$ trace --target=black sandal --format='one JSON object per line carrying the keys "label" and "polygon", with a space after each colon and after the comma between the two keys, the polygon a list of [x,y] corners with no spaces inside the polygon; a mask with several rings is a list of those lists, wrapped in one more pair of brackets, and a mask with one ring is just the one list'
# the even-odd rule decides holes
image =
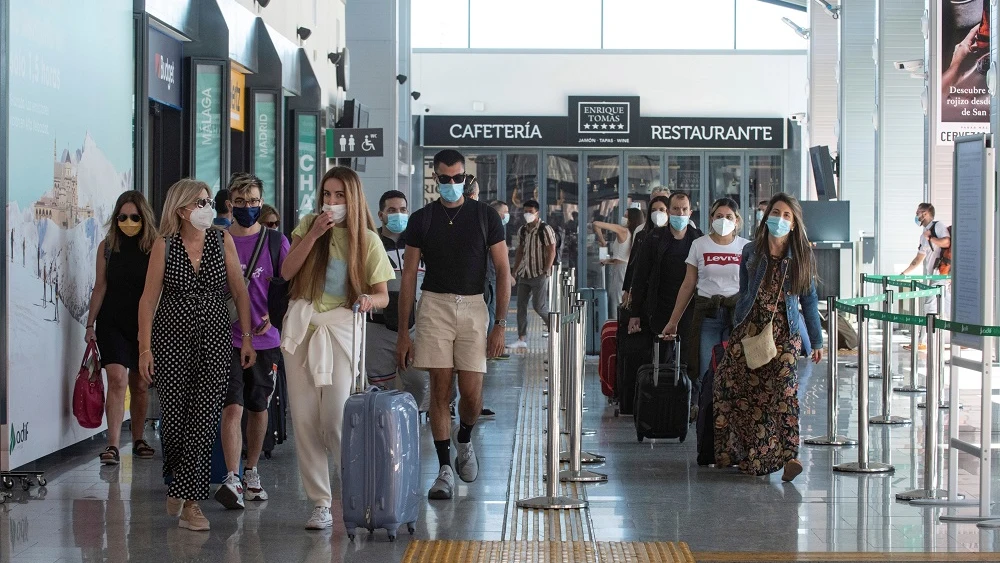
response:
{"label": "black sandal", "polygon": [[148,459],[154,457],[155,451],[145,440],[141,439],[134,442],[132,450],[134,456],[141,459]]}
{"label": "black sandal", "polygon": [[120,456],[118,448],[112,446],[108,446],[105,451],[104,451],[99,454],[100,460],[102,465],[118,465],[120,462]]}

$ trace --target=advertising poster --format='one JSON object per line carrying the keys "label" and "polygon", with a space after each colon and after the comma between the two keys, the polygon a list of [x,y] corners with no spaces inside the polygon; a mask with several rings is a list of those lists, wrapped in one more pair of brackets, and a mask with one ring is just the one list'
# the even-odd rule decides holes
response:
{"label": "advertising poster", "polygon": [[298,206],[297,213],[299,221],[314,210],[316,206],[317,174],[317,152],[318,120],[317,115],[307,114],[298,114],[297,119],[297,160],[298,164],[297,197]]}
{"label": "advertising poster", "polygon": [[196,72],[196,136],[194,144],[194,178],[205,182],[211,189],[212,193],[218,192],[221,185],[221,145],[223,104],[222,99],[222,67],[214,65],[198,65]]}
{"label": "advertising poster", "polygon": [[987,88],[986,74],[989,68],[990,28],[990,0],[969,0],[961,2],[950,0],[934,0],[941,2],[938,30],[941,75],[937,77],[940,90],[940,103],[937,109],[937,144],[942,145],[951,145],[957,136],[990,132],[990,98]]}
{"label": "advertising poster", "polygon": [[134,51],[132,5],[131,0],[104,0],[98,10],[92,3],[75,0],[12,0],[10,4],[10,113],[0,117],[9,121],[9,195],[7,203],[8,231],[3,242],[8,245],[7,277],[9,358],[9,437],[5,437],[12,467],[18,467],[102,431],[81,428],[72,414],[71,401],[74,378],[81,362],[90,295],[94,283],[96,251],[119,193],[132,188],[132,146]]}
{"label": "advertising poster", "polygon": [[275,189],[277,176],[276,147],[277,136],[276,125],[276,112],[275,95],[267,93],[256,93],[254,99],[254,117],[255,121],[254,136],[254,149],[253,170],[263,183],[262,198],[264,202],[275,205]]}

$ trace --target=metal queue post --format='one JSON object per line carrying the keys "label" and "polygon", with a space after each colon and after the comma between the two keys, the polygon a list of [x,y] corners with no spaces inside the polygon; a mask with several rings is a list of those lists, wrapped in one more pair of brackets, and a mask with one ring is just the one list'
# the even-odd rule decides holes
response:
{"label": "metal queue post", "polygon": [[[911,328],[910,341],[910,361],[911,365],[910,372],[910,380],[908,385],[895,387],[893,391],[905,393],[922,393],[926,391],[926,386],[919,386],[917,379],[917,374],[919,362],[919,332],[917,326]],[[918,315],[917,297],[912,299],[914,307],[913,315]],[[916,281],[911,282],[911,291],[917,291],[918,285]],[[929,353],[927,370],[929,375],[930,367],[930,355]],[[928,337],[928,351],[930,348],[930,343]]]}
{"label": "metal queue post", "polygon": [[569,458],[570,468],[559,473],[559,480],[566,482],[606,482],[609,478],[604,474],[588,471],[581,468],[583,454],[582,449],[582,414],[585,344],[585,325],[586,301],[579,300],[574,310],[578,315],[577,322],[568,330],[575,330],[574,346],[571,352],[572,365],[571,376],[571,394],[568,415],[570,424],[569,447]]}
{"label": "metal queue post", "polygon": [[[938,406],[939,410],[944,410],[949,409],[950,405],[949,401],[945,397],[945,389],[944,384],[945,380],[944,373],[944,337],[942,336],[937,341],[937,359],[938,381]],[[943,303],[943,294],[939,293],[936,299],[937,303],[937,311],[942,311]],[[926,408],[926,398],[925,401],[917,404],[917,408]],[[963,405],[959,404],[957,408],[961,409]]]}
{"label": "metal queue post", "polygon": [[869,336],[867,329],[867,306],[858,304],[856,312],[858,325],[858,372],[859,382],[858,415],[859,419],[858,430],[858,461],[839,464],[833,466],[833,471],[855,473],[888,473],[894,471],[894,467],[888,464],[869,461],[868,440],[869,436],[868,421],[868,388],[869,384],[868,359]]}
{"label": "metal queue post", "polygon": [[838,322],[839,315],[836,309],[836,297],[827,297],[828,351],[828,409],[827,418],[828,426],[826,435],[806,439],[805,443],[811,445],[834,446],[852,446],[857,445],[858,441],[838,434],[837,407],[836,403],[838,394],[837,377],[838,366],[837,361],[838,339],[839,341]]}
{"label": "metal queue post", "polygon": [[559,434],[560,416],[558,407],[561,393],[561,376],[562,366],[560,361],[562,344],[560,336],[563,332],[561,313],[550,312],[549,317],[550,328],[549,353],[550,376],[549,381],[547,450],[545,496],[518,500],[516,504],[519,508],[559,510],[568,509],[582,509],[588,507],[588,502],[580,499],[558,495],[557,490],[559,479]]}
{"label": "metal queue post", "polygon": [[[883,381],[882,390],[882,414],[871,418],[869,422],[873,424],[895,425],[908,424],[912,421],[908,418],[891,415],[892,383],[892,343],[893,323],[885,318],[882,322],[883,329],[881,357]],[[893,313],[894,294],[891,289],[886,288],[885,294],[884,311],[889,314]],[[886,281],[883,277],[883,286],[886,287]]]}

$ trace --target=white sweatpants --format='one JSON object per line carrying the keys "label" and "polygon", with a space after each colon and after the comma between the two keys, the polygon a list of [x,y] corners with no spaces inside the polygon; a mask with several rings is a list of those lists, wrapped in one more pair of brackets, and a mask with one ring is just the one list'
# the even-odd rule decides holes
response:
{"label": "white sweatpants", "polygon": [[312,376],[304,367],[307,355],[308,341],[313,336],[311,332],[292,355],[283,350],[290,407],[300,476],[307,496],[317,506],[331,507],[332,496],[329,458],[333,455],[335,468],[339,469],[341,457],[341,442],[344,406],[353,386],[353,380],[350,373],[333,372],[333,385],[316,387]]}

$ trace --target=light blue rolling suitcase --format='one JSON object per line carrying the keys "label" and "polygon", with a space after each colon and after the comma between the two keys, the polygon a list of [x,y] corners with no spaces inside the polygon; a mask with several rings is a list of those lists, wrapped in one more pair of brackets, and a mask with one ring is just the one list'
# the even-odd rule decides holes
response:
{"label": "light blue rolling suitcase", "polygon": [[420,486],[418,408],[411,394],[399,391],[383,391],[373,386],[366,389],[364,356],[366,329],[365,317],[355,309],[352,366],[355,378],[355,392],[345,402],[341,453],[343,514],[348,537],[353,540],[357,528],[362,527],[372,532],[377,528],[386,528],[390,541],[394,540],[401,525],[406,524],[409,532],[413,534],[423,496]]}

